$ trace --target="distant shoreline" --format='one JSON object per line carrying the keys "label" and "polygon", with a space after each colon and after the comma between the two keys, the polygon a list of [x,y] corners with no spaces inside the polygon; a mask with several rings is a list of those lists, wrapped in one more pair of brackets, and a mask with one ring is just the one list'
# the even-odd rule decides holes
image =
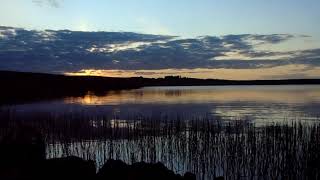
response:
{"label": "distant shoreline", "polygon": [[254,85],[320,85],[320,79],[295,79],[273,80],[231,80],[209,79],[199,79],[176,76],[167,76],[163,78],[154,78],[132,77],[127,78],[90,76],[72,76],[38,73],[24,72],[4,71],[0,71],[0,80],[1,86],[0,91],[1,95],[0,96],[1,100],[0,104],[9,102],[13,102],[35,100],[58,98],[70,96],[83,96],[90,92],[96,95],[104,95],[106,91],[113,90],[135,89],[145,87],[170,86],[221,86]]}
{"label": "distant shoreline", "polygon": [[[96,76],[89,76],[67,75],[60,74],[40,73],[30,72],[10,71],[6,71],[0,70],[0,77],[17,77],[24,75],[24,77],[28,76],[53,78],[53,77],[81,79],[99,80],[103,79],[108,80],[129,80],[142,79],[146,81],[150,81],[153,83],[160,82],[165,84],[164,80],[170,85],[163,85],[165,86],[179,86],[182,82],[186,83],[187,81],[190,85],[187,86],[198,86],[200,83],[202,86],[225,85],[285,85],[290,84],[294,85],[309,84],[320,84],[320,79],[309,78],[303,79],[279,79],[273,80],[269,79],[263,80],[238,80],[216,79],[205,79],[193,78],[177,76],[168,76],[157,78],[133,77],[118,77]],[[174,82],[178,84],[172,85],[172,84],[170,84]],[[192,84],[192,80],[193,82],[195,84]]]}

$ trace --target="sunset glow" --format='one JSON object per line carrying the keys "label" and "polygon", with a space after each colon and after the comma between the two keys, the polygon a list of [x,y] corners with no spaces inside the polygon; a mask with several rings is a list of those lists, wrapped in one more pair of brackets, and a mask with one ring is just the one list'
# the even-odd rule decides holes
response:
{"label": "sunset glow", "polygon": [[94,76],[117,77],[139,77],[156,78],[168,76],[177,76],[197,78],[206,79],[206,78],[217,79],[240,80],[250,80],[273,79],[286,79],[309,78],[315,78],[320,77],[320,68],[315,68],[309,67],[305,65],[288,65],[284,66],[280,66],[267,68],[251,69],[226,69],[222,68],[218,69],[204,69],[200,68],[194,69],[173,69],[151,70],[93,70],[95,69],[82,70],[78,72],[65,73],[66,75],[85,76]]}

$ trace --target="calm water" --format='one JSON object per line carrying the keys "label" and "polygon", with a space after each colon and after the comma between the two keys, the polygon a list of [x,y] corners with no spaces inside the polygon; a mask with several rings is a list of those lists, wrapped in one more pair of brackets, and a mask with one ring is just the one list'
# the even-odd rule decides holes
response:
{"label": "calm water", "polygon": [[142,115],[146,117],[157,118],[168,117],[172,118],[181,117],[185,119],[202,116],[229,121],[230,120],[239,120],[239,119],[252,121],[258,124],[263,124],[271,122],[278,122],[296,120],[295,119],[313,121],[318,120],[320,115],[320,86],[316,85],[296,86],[291,85],[287,86],[209,86],[187,87],[150,87],[134,90],[116,91],[108,92],[103,96],[98,96],[88,93],[85,97],[70,98],[46,102],[40,102],[25,104],[11,106],[17,116],[21,115],[25,117],[34,115],[36,113],[44,113],[65,114],[79,112],[83,113],[89,116],[103,115],[111,119],[119,119],[123,120],[132,119],[137,115]]}
{"label": "calm water", "polygon": [[47,157],[51,158],[74,155],[95,161],[99,168],[110,158],[122,160],[130,164],[137,161],[156,162],[160,161],[177,173],[182,173],[190,171],[196,174],[198,179],[213,179],[218,176],[223,176],[231,179],[319,179],[320,175],[320,122],[320,85],[310,85],[306,86],[214,86],[192,87],[150,87],[133,90],[116,91],[106,92],[104,96],[97,96],[89,92],[85,97],[69,97],[62,99],[6,106],[0,107],[1,133],[13,129],[15,123],[31,125],[42,131],[45,136],[47,147]]}

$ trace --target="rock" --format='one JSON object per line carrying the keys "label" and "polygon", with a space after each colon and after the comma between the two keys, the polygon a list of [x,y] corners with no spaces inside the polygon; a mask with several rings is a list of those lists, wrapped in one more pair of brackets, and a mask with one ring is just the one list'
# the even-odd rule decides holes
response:
{"label": "rock", "polygon": [[196,180],[196,178],[195,174],[188,172],[184,174],[184,180]]}
{"label": "rock", "polygon": [[43,179],[62,179],[69,178],[74,179],[78,178],[83,179],[91,179],[95,177],[96,173],[96,169],[95,165],[93,161],[87,161],[77,157],[71,156],[69,157],[61,158],[49,159],[45,161],[40,169],[39,173],[39,177]]}
{"label": "rock", "polygon": [[129,165],[121,161],[117,160],[108,160],[106,164],[101,168],[98,174],[98,179],[115,180],[185,180],[183,179],[190,180],[194,180],[196,179],[194,174],[190,173],[186,173],[184,177],[180,177],[182,176],[176,174],[172,171],[167,168],[161,163],[155,163],[157,164],[150,163],[140,162]]}
{"label": "rock", "polygon": [[128,177],[129,166],[125,163],[123,161],[117,160],[108,160],[104,165],[99,171],[97,175],[98,179],[103,179],[110,180],[114,179],[121,180],[128,179],[129,175]]}

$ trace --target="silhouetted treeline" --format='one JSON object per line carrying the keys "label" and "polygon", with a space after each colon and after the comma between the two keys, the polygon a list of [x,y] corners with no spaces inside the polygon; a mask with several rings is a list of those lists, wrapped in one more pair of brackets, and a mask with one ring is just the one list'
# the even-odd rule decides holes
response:
{"label": "silhouetted treeline", "polygon": [[103,94],[108,90],[131,89],[147,86],[195,86],[218,85],[278,85],[301,84],[320,84],[320,79],[302,79],[280,80],[255,80],[241,81],[229,80],[207,79],[202,79],[188,78],[177,76],[167,76],[163,78],[145,78],[141,77],[121,78],[90,76],[70,76],[36,73],[35,73],[4,71],[0,71],[0,82],[1,86],[0,90],[1,96],[1,102],[12,102],[24,100],[32,100],[50,98],[56,98],[68,96],[83,96],[89,91],[97,95]]}
{"label": "silhouetted treeline", "polygon": [[142,78],[113,78],[105,77],[83,76],[69,76],[48,74],[36,73],[15,72],[5,71],[0,71],[0,82],[1,86],[0,90],[1,96],[1,102],[11,102],[29,100],[46,99],[63,97],[68,96],[81,96],[85,95],[89,90],[96,94],[103,93],[108,90],[126,89],[133,88],[137,88],[142,86]]}
{"label": "silhouetted treeline", "polygon": [[225,85],[297,85],[316,84],[320,84],[320,79],[296,79],[274,80],[231,80],[209,79],[202,79],[190,78],[178,76],[166,76],[165,78],[151,79],[145,79],[146,81],[148,86],[204,86]]}

